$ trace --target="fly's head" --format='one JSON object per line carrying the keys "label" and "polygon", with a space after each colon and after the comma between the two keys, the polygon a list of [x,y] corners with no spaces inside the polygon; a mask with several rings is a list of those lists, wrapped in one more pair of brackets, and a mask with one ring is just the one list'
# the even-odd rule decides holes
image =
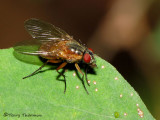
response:
{"label": "fly's head", "polygon": [[95,58],[94,57],[93,50],[91,48],[87,48],[84,53],[83,56],[83,62],[87,64],[91,67],[93,67],[91,68],[97,67]]}

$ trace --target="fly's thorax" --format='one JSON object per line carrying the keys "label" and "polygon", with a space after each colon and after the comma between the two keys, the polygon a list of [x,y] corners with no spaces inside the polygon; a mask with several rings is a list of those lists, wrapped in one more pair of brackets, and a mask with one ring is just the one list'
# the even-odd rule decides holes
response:
{"label": "fly's thorax", "polygon": [[85,51],[85,47],[77,42],[78,41],[73,40],[71,42],[70,40],[67,44],[68,47],[71,52],[78,55],[83,55],[84,51]]}
{"label": "fly's thorax", "polygon": [[67,48],[69,49],[67,56],[68,55],[67,59],[66,59],[68,63],[73,63],[81,61],[83,57],[83,51],[80,49],[82,48],[76,47],[74,45]]}
{"label": "fly's thorax", "polygon": [[74,48],[70,48],[70,51],[74,53],[75,54],[82,55],[83,54],[82,51],[78,50],[80,49]]}

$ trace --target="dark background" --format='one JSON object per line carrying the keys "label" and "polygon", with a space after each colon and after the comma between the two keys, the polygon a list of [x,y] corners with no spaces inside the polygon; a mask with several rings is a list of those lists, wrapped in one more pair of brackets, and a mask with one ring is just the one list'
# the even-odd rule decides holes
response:
{"label": "dark background", "polygon": [[100,56],[104,59],[108,61],[114,66],[118,69],[118,70],[124,77],[135,89],[140,95],[146,105],[152,114],[156,119],[160,119],[160,74],[160,0],[143,0],[139,1],[131,0],[88,0],[84,1],[76,0],[5,0],[1,0],[0,5],[0,48],[2,49],[12,47],[16,42],[28,39],[31,36],[27,33],[24,28],[24,20],[31,18],[37,18],[51,23],[65,30],[68,34],[73,35],[74,39],[79,39],[90,47]]}

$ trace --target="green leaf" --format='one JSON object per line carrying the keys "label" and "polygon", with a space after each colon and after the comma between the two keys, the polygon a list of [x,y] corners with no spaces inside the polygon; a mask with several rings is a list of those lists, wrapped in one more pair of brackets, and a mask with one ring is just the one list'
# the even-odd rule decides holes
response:
{"label": "green leaf", "polygon": [[22,78],[28,75],[40,67],[34,64],[29,64],[18,60],[14,57],[13,52],[13,48],[9,49],[4,49],[0,50],[0,119],[5,120],[27,120],[40,120],[38,119],[49,120],[53,119],[62,120],[99,120],[112,120],[116,119],[123,120],[137,120],[141,119],[148,120],[152,120],[154,119],[147,109],[137,93],[135,91],[118,72],[114,67],[107,62],[103,60],[97,56],[96,59],[98,68],[94,69],[96,74],[88,73],[88,78],[90,81],[90,87],[85,83],[86,87],[89,92],[89,96],[86,92],[84,88],[80,79],[79,79],[75,68],[73,66],[72,70],[67,70],[65,74],[67,82],[67,89],[64,95],[64,84],[62,75],[58,80],[57,78],[58,74],[55,69],[49,69],[55,66],[50,65],[42,69],[42,71],[30,77],[23,80]]}

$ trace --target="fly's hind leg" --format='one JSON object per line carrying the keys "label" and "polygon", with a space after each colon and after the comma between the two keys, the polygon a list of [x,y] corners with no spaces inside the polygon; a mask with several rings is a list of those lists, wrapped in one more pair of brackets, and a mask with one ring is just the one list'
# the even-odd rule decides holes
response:
{"label": "fly's hind leg", "polygon": [[65,86],[64,93],[66,92],[66,82],[65,75],[62,73],[58,71],[60,69],[66,66],[67,64],[67,62],[63,62],[56,70],[58,73],[64,77]]}
{"label": "fly's hind leg", "polygon": [[[65,75],[62,73],[58,71],[60,69],[66,66],[67,62],[63,62],[56,70],[60,75],[64,77],[65,86],[64,93],[66,92],[66,82]],[[63,61],[61,59],[57,60],[58,59],[51,59],[53,60],[48,60],[48,62],[55,63],[59,63]]]}
{"label": "fly's hind leg", "polygon": [[[82,75],[82,83],[87,93],[88,94],[89,94],[87,88],[85,87],[84,80],[84,74],[81,70],[78,64],[76,63],[75,62],[75,66],[79,73],[80,72]],[[87,82],[88,82],[88,81],[87,80]]]}
{"label": "fly's hind leg", "polygon": [[47,60],[42,66],[35,71],[29,75],[25,77],[23,77],[23,79],[27,78],[33,75],[43,68],[48,62]]}

